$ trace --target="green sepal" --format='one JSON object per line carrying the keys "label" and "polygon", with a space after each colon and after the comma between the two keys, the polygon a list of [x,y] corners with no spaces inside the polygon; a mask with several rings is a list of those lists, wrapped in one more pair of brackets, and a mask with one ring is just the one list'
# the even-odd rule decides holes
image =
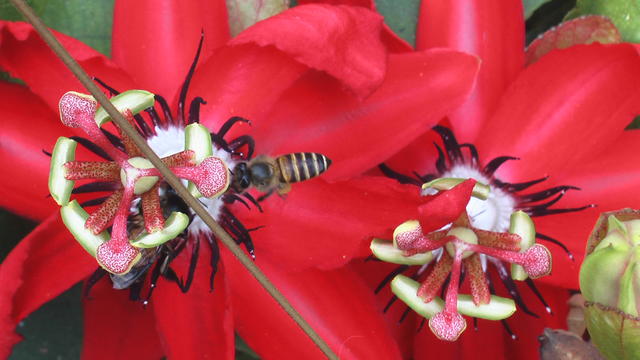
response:
{"label": "green sepal", "polygon": [[[439,297],[435,297],[431,302],[426,303],[417,294],[420,284],[416,281],[404,275],[397,275],[391,282],[391,291],[406,304],[423,317],[430,318],[437,313],[444,310],[444,300]],[[461,314],[469,316],[493,320],[501,320],[509,317],[516,311],[515,302],[511,299],[492,295],[488,304],[477,306],[473,303],[473,299],[471,295],[458,295],[457,306],[457,311]]]}
{"label": "green sepal", "polygon": [[502,320],[511,316],[516,310],[515,302],[511,299],[498,296],[492,294],[488,304],[482,304],[478,306],[474,304],[472,296],[464,294],[465,295],[458,295],[457,306],[458,312],[464,315],[491,320]]}
{"label": "green sepal", "polygon": [[[522,211],[517,211],[512,213],[510,219],[510,225],[509,232],[521,236],[520,249],[521,253],[526,251],[535,244],[536,234],[535,226],[529,215]],[[511,276],[513,280],[523,281],[527,279],[528,275],[522,266],[517,264],[511,264]]]}
{"label": "green sepal", "polygon": [[403,251],[396,248],[391,241],[387,241],[382,239],[374,238],[371,243],[370,248],[374,256],[381,260],[389,263],[409,265],[423,265],[430,262],[434,257],[431,251],[424,253],[420,253],[410,256],[405,256]]}
{"label": "green sepal", "polygon": [[140,248],[154,248],[163,244],[175,238],[186,229],[189,224],[189,217],[183,213],[179,212],[172,212],[171,214],[165,222],[165,227],[161,230],[152,233],[142,232],[136,239],[131,242],[132,246]]}
{"label": "green sepal", "polygon": [[77,142],[71,139],[64,137],[59,137],[52,152],[48,185],[51,196],[59,206],[68,205],[75,181],[65,179],[66,171],[64,164],[75,160],[75,154]]}
{"label": "green sepal", "polygon": [[[153,93],[143,90],[129,90],[110,98],[110,101],[119,112],[123,112],[128,109],[135,115],[148,108],[153,106],[155,101]],[[95,119],[96,122],[100,127],[104,124],[112,120],[102,106],[96,110]]]}
{"label": "green sepal", "polygon": [[621,277],[624,273],[630,258],[634,254],[630,250],[630,246],[623,243],[619,243],[615,247],[612,243],[608,247],[600,249],[586,256],[581,267],[579,277],[581,290],[584,297],[587,301],[596,302],[607,306],[616,307],[619,301],[620,285]]}
{"label": "green sepal", "polygon": [[[195,123],[188,125],[185,129],[185,150],[191,150],[195,152],[194,161],[198,164],[204,160],[204,159],[213,155],[213,148],[210,131],[206,127],[200,124]],[[189,181],[188,186],[188,190],[193,196],[198,198],[203,196],[198,190],[196,186],[193,182]]]}
{"label": "green sepal", "polygon": [[585,321],[591,340],[606,359],[614,359],[627,360],[640,359],[640,318],[631,316],[622,312],[617,309],[604,306],[600,304],[587,303],[584,313]]}
{"label": "green sepal", "polygon": [[416,294],[420,285],[418,282],[404,275],[397,275],[391,282],[390,286],[393,293],[412,309],[417,313],[426,318],[430,318],[437,313],[441,312],[444,308],[444,301],[439,297],[435,297],[432,301],[427,303]]}
{"label": "green sepal", "polygon": [[101,232],[100,234],[96,235],[90,230],[85,227],[85,223],[89,216],[87,212],[80,206],[76,200],[73,200],[66,205],[61,207],[61,217],[66,227],[85,250],[95,258],[97,249],[102,243],[107,242],[110,238],[109,234],[105,231]]}
{"label": "green sepal", "polygon": [[608,235],[615,231],[620,231],[623,235],[627,236],[627,228],[623,222],[618,219],[615,215],[611,215],[607,217],[607,235]]}
{"label": "green sepal", "polygon": [[636,306],[636,291],[638,290],[637,286],[638,264],[636,260],[632,259],[626,268],[624,273],[619,280],[620,288],[617,308],[625,312],[626,313],[636,317],[638,316],[638,310]]}
{"label": "green sepal", "polygon": [[[423,184],[422,186],[422,190],[433,189],[441,191],[449,190],[467,180],[469,180],[465,178],[439,178]],[[487,185],[480,182],[476,182],[472,191],[472,196],[482,200],[486,200],[489,196],[490,192],[490,186]]]}

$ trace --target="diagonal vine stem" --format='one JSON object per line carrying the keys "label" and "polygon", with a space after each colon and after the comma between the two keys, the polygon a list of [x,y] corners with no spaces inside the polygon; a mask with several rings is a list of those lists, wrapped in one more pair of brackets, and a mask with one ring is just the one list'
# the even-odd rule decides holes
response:
{"label": "diagonal vine stem", "polygon": [[176,192],[193,210],[244,266],[279,304],[329,359],[339,359],[323,339],[318,335],[252,261],[210,215],[204,208],[188,191],[179,180],[162,162],[146,142],[116,109],[90,78],[52,34],[41,20],[23,0],[9,0],[17,8],[34,27],[42,38],[82,84],[96,99],[112,119],[133,141],[143,153],[160,172],[166,181],[174,188]]}

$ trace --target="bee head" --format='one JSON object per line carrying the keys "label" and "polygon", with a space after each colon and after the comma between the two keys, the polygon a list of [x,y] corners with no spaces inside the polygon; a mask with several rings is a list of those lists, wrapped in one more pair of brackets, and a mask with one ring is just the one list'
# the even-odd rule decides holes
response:
{"label": "bee head", "polygon": [[233,186],[236,191],[240,193],[247,189],[251,184],[251,179],[249,170],[246,162],[242,162],[237,164],[233,170],[234,179],[233,182]]}

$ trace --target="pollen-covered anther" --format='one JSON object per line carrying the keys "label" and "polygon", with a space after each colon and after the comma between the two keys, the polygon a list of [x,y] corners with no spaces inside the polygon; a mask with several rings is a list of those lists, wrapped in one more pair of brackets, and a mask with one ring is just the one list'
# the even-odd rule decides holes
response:
{"label": "pollen-covered anther", "polygon": [[398,249],[405,250],[415,248],[416,243],[420,242],[424,235],[421,228],[420,223],[416,220],[409,220],[396,227],[393,234],[393,240],[394,244]]}
{"label": "pollen-covered anther", "polygon": [[535,244],[524,253],[524,260],[522,264],[527,274],[533,279],[548,275],[552,269],[552,257],[550,251],[544,246],[540,244]]}
{"label": "pollen-covered anther", "polygon": [[131,268],[141,257],[139,250],[126,242],[111,240],[100,245],[96,252],[96,258],[99,264],[106,270],[114,274],[126,274]]}
{"label": "pollen-covered anther", "polygon": [[429,326],[432,331],[439,339],[452,342],[457,340],[459,336],[463,333],[467,325],[465,319],[458,313],[454,311],[449,311],[445,310],[436,314],[429,319]]}
{"label": "pollen-covered anther", "polygon": [[84,128],[88,126],[97,126],[95,122],[94,117],[97,107],[97,102],[92,96],[76,92],[71,91],[64,94],[59,101],[59,109],[62,123],[70,127],[79,127]]}
{"label": "pollen-covered anther", "polygon": [[210,198],[222,194],[228,187],[230,183],[230,176],[228,167],[222,159],[214,156],[206,157],[199,165],[192,167],[180,167],[172,169],[179,177],[192,181],[203,196]]}

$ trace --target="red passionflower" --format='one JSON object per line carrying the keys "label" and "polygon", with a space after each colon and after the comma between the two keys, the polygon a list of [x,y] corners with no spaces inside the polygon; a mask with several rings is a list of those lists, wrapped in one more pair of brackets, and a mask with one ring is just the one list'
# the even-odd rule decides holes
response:
{"label": "red passionflower", "polygon": [[[422,130],[462,103],[472,87],[478,67],[477,58],[453,51],[437,49],[385,57],[384,45],[394,49],[399,43],[384,30],[381,43],[381,17],[358,7],[315,5],[301,6],[254,25],[233,39],[229,39],[224,2],[176,1],[118,1],[115,8],[112,61],[64,34],[55,34],[88,73],[116,90],[145,89],[173,100],[174,108],[166,113],[164,119],[178,119],[173,125],[184,125],[185,97],[178,92],[194,55],[200,34],[204,30],[202,59],[191,80],[188,97],[200,106],[199,121],[214,132],[231,116],[241,116],[254,122],[250,132],[256,143],[256,153],[276,155],[289,152],[312,151],[327,155],[334,162],[325,179],[338,181],[331,185],[321,178],[298,184],[285,200],[273,197],[262,203],[264,214],[229,205],[247,228],[267,226],[252,233],[258,264],[342,358],[400,358],[400,351],[375,309],[375,297],[351,268],[335,268],[364,253],[371,235],[382,232],[414,211],[418,199],[415,193],[386,179],[372,178],[341,181],[377,164],[416,138]],[[0,324],[3,333],[0,354],[6,356],[19,337],[14,333],[15,325],[35,309],[94,272],[96,264],[72,238],[61,223],[53,202],[45,198],[49,159],[40,151],[51,149],[57,136],[83,136],[61,125],[57,113],[59,98],[69,90],[82,91],[79,84],[26,23],[0,22],[0,66],[29,87],[0,82],[2,121],[1,162],[12,174],[2,178],[2,207],[43,222],[22,241],[0,266]],[[112,290],[109,281],[98,282],[84,303],[85,317],[84,358],[136,357],[155,358],[233,357],[233,328],[264,358],[324,358],[320,352],[284,312],[224,248],[211,293],[209,285],[211,251],[208,239],[189,234],[190,244],[203,241],[190,290],[185,294],[161,278],[148,309],[128,299],[128,292]],[[183,252],[171,262],[179,275],[187,272],[191,257]],[[429,79],[413,87],[416,77]],[[298,112],[305,105],[310,113]],[[149,141],[158,135],[151,131]]]}
{"label": "red passionflower", "polygon": [[[550,316],[537,306],[530,309],[541,317],[540,321],[519,311],[508,323],[512,329],[506,332],[501,324],[479,321],[479,331],[466,331],[457,343],[447,344],[439,341],[428,331],[421,331],[414,338],[415,330],[422,323],[408,317],[402,306],[392,306],[388,312],[405,351],[405,357],[417,358],[446,357],[476,358],[479,350],[486,358],[537,358],[537,337],[544,327],[565,327],[567,289],[578,289],[577,271],[584,252],[584,243],[599,212],[629,206],[638,201],[634,188],[640,174],[633,166],[638,132],[624,130],[640,109],[635,81],[640,74],[638,53],[629,45],[579,45],[563,50],[553,51],[526,68],[524,60],[524,24],[521,2],[461,1],[425,1],[421,4],[416,50],[447,47],[475,54],[483,60],[478,80],[470,99],[448,116],[449,120],[438,132],[428,132],[385,163],[387,173],[405,182],[420,184],[434,177],[450,176],[476,179],[491,185],[495,197],[486,209],[477,209],[479,222],[488,221],[484,226],[504,229],[506,222],[499,216],[520,209],[534,216],[538,238],[547,243],[554,256],[554,270],[551,275],[537,281],[548,312],[553,308],[556,316]],[[374,287],[392,268],[381,269],[377,263],[361,269]],[[526,305],[535,304],[534,292],[524,287],[517,296]],[[374,7],[372,1],[343,0],[326,2]],[[380,305],[387,306],[390,294],[386,289]],[[403,328],[394,325],[399,319],[405,319]],[[518,341],[512,341],[509,332],[518,335]],[[397,46],[393,51],[412,51]],[[489,270],[501,273],[501,268]],[[411,86],[419,86],[419,79]]]}

